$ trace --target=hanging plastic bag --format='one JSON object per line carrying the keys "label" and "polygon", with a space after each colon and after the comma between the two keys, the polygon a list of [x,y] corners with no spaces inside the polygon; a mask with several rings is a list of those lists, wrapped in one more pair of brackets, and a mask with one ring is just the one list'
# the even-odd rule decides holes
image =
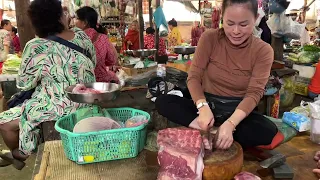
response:
{"label": "hanging plastic bag", "polygon": [[318,100],[313,103],[309,103],[310,110],[311,124],[311,130],[310,137],[311,141],[316,142],[314,143],[320,144],[320,101]]}
{"label": "hanging plastic bag", "polygon": [[278,14],[272,14],[268,21],[267,20],[267,24],[271,31],[271,34],[275,36],[280,38],[281,36],[282,38],[282,34],[283,34],[281,30],[280,19],[280,15]]}
{"label": "hanging plastic bag", "polygon": [[162,37],[166,37],[168,34],[168,30],[162,23],[159,28],[159,36]]}
{"label": "hanging plastic bag", "polygon": [[302,34],[305,29],[306,25],[305,23],[303,24],[298,23],[297,21],[293,21],[291,18],[287,17],[286,17],[287,19],[285,24],[283,24],[283,27],[285,31],[284,32],[284,36],[285,36],[292,39],[300,39]]}
{"label": "hanging plastic bag", "polygon": [[132,15],[134,14],[134,3],[130,1],[130,3],[129,1],[126,7],[125,12],[126,13]]}
{"label": "hanging plastic bag", "polygon": [[107,2],[105,6],[105,8],[106,14],[105,12],[106,16],[106,17],[113,16],[111,14],[111,10],[112,8],[109,2]]}

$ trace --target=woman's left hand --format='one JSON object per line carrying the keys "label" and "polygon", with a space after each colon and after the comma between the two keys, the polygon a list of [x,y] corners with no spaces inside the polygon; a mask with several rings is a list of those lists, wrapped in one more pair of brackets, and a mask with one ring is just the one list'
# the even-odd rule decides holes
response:
{"label": "woman's left hand", "polygon": [[220,127],[218,131],[218,136],[216,142],[215,147],[219,149],[227,149],[232,145],[233,141],[233,135],[234,125],[227,121],[225,121]]}

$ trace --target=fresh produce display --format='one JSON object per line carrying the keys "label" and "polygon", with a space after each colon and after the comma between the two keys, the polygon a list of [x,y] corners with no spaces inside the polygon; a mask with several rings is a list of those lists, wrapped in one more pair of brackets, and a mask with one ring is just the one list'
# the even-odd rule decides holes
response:
{"label": "fresh produce display", "polygon": [[307,45],[303,46],[303,48],[304,52],[305,51],[320,52],[320,48],[316,46],[312,45]]}
{"label": "fresh produce display", "polygon": [[298,55],[299,57],[299,61],[297,62],[302,63],[314,63],[319,61],[320,53],[318,52],[307,51],[303,51]]}
{"label": "fresh produce display", "polygon": [[299,49],[299,52],[295,53],[292,52],[288,54],[288,60],[290,60],[294,62],[294,63],[301,64],[305,64],[316,63],[319,61],[320,55],[320,48],[316,46],[312,45],[306,45]]}

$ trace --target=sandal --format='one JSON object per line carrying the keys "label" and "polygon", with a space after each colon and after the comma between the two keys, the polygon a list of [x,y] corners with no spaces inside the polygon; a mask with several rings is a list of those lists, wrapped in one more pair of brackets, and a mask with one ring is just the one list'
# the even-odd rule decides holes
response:
{"label": "sandal", "polygon": [[8,165],[12,164],[14,168],[16,168],[18,170],[22,170],[24,168],[25,164],[24,162],[19,160],[15,159],[10,151],[3,150],[1,151],[0,152],[0,158],[8,163],[11,163]]}

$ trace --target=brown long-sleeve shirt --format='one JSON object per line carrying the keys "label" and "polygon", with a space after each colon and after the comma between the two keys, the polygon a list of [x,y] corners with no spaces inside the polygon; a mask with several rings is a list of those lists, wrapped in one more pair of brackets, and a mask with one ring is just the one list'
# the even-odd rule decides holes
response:
{"label": "brown long-sleeve shirt", "polygon": [[264,93],[265,86],[269,77],[272,64],[274,59],[274,55],[272,47],[260,39],[252,36],[242,44],[238,46],[233,45],[228,39],[223,32],[223,30],[208,30],[203,33],[199,41],[188,75],[188,88],[194,102],[198,101],[200,99],[205,99],[204,92],[210,93],[216,95],[232,97],[242,97],[244,98],[237,108],[244,111],[248,116],[257,105]]}

